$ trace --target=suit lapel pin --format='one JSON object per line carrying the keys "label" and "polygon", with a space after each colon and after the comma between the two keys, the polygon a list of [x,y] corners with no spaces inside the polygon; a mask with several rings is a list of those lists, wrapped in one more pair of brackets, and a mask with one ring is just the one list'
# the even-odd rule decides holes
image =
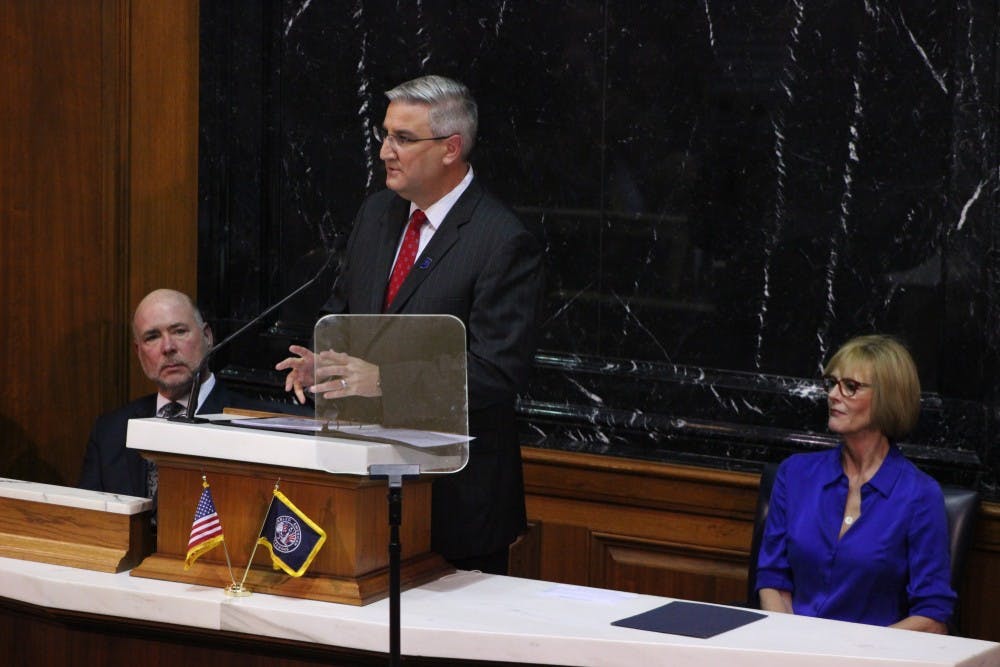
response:
{"label": "suit lapel pin", "polygon": [[431,257],[425,257],[417,267],[421,270],[425,270],[429,268],[433,260]]}

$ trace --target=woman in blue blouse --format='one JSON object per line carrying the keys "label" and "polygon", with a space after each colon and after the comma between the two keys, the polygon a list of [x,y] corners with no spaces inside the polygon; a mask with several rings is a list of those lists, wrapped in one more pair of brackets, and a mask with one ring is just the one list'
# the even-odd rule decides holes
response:
{"label": "woman in blue blouse", "polygon": [[778,469],[759,557],[757,584],[762,609],[944,634],[957,597],[950,587],[947,521],[942,493],[937,483],[906,459],[893,442],[911,431],[919,415],[920,389],[915,363],[905,348],[890,337],[874,335],[854,338],[841,347],[825,367],[824,385],[828,391],[829,429],[841,436],[842,444],[834,450],[790,456]]}

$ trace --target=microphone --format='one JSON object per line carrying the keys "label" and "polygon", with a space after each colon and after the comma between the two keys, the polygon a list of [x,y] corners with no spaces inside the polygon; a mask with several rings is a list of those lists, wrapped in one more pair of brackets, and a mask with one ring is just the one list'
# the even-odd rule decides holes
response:
{"label": "microphone", "polygon": [[193,374],[190,396],[186,411],[169,418],[170,421],[190,423],[204,423],[210,420],[195,416],[201,384],[201,379],[210,359],[217,351],[225,346],[249,329],[261,322],[264,318],[313,285],[327,270],[333,262],[334,258],[340,256],[343,243],[334,242],[334,246],[329,253],[324,263],[314,276],[281,299],[264,310],[244,325],[208,350],[196,368]]}

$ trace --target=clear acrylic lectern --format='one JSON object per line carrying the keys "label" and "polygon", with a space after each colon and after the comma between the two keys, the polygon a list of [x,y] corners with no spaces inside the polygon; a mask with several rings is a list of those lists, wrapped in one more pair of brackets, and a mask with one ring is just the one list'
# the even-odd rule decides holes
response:
{"label": "clear acrylic lectern", "polygon": [[399,527],[402,515],[402,481],[426,473],[439,474],[456,472],[465,466],[469,456],[466,341],[464,324],[456,317],[440,315],[332,315],[322,318],[314,329],[316,386],[326,388],[316,394],[316,420],[325,426],[316,436],[344,438],[358,437],[393,446],[398,463],[369,465],[368,473],[373,479],[387,479],[390,529],[390,666],[400,664],[400,554]]}

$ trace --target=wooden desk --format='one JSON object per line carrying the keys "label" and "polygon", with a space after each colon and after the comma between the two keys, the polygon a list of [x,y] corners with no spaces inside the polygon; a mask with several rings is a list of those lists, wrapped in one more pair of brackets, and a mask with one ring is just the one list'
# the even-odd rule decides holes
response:
{"label": "wooden desk", "polygon": [[110,572],[120,572],[134,567],[153,550],[155,539],[149,527],[149,519],[153,504],[149,499],[4,478],[0,478],[0,556]]}

